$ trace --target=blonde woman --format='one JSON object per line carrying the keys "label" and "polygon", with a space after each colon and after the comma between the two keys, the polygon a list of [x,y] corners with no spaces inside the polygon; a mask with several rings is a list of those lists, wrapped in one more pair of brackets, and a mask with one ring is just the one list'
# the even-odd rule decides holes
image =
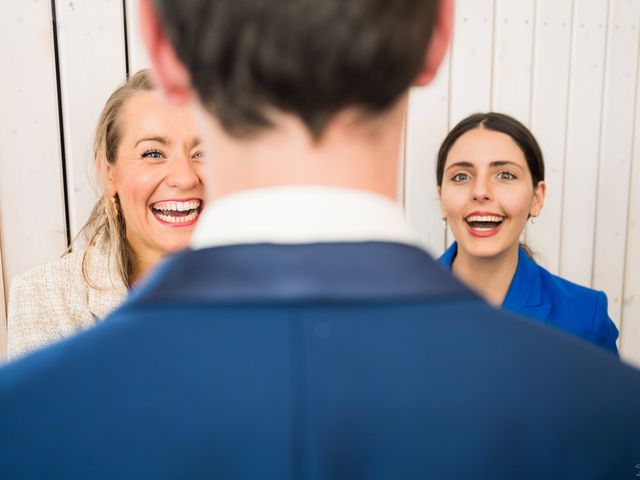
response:
{"label": "blonde woman", "polygon": [[201,150],[190,110],[168,106],[159,99],[154,91],[147,71],[141,71],[131,77],[110,96],[99,118],[94,141],[94,154],[102,193],[81,233],[86,240],[87,248],[75,248],[56,261],[42,265],[15,278],[12,283],[8,308],[8,357],[15,357],[94,325],[121,303],[129,289],[168,253],[186,247],[203,206],[203,188],[200,175]]}

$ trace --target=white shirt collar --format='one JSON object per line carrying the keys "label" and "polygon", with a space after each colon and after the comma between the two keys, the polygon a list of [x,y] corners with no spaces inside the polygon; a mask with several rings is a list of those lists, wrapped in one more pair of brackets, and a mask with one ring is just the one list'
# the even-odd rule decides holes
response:
{"label": "white shirt collar", "polygon": [[419,245],[418,237],[407,225],[401,206],[383,196],[366,191],[327,187],[305,186],[289,186],[250,190],[225,196],[206,206],[191,239],[191,247],[196,249],[235,244],[273,243],[280,244],[303,244],[308,243],[382,241]]}

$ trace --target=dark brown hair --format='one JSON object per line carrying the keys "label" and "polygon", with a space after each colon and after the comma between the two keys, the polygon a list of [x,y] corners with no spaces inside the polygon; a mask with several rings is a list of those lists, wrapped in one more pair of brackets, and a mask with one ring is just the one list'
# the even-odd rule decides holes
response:
{"label": "dark brown hair", "polygon": [[320,136],[329,119],[338,112],[348,107],[356,107],[366,114],[384,111],[408,88],[421,70],[437,12],[438,0],[155,0],[156,9],[177,55],[189,70],[193,84],[203,104],[215,115],[227,132],[239,136],[247,136],[272,125],[271,113],[277,111],[297,115],[316,138]]}
{"label": "dark brown hair", "polygon": [[534,136],[521,122],[508,115],[494,112],[478,113],[469,116],[459,122],[448,134],[442,143],[437,156],[436,171],[437,187],[442,186],[445,163],[450,150],[457,140],[465,133],[476,128],[483,128],[508,135],[518,146],[524,155],[531,174],[534,190],[538,185],[539,181],[544,180],[545,168],[542,152]]}

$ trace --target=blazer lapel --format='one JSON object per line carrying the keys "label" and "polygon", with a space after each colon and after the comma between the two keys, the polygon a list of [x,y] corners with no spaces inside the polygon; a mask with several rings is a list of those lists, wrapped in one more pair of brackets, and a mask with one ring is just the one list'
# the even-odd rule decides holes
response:
{"label": "blazer lapel", "polygon": [[452,264],[457,254],[457,242],[454,241],[451,245],[445,252],[438,260],[441,264],[449,270],[451,270]]}
{"label": "blazer lapel", "polygon": [[546,323],[548,322],[551,309],[551,304],[544,294],[540,272],[540,267],[520,248],[519,250],[518,265],[510,286],[502,306],[504,309],[530,317]]}

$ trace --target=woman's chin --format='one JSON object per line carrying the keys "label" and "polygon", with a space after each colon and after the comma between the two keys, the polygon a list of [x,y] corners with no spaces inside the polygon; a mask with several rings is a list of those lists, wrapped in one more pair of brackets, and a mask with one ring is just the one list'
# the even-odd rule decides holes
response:
{"label": "woman's chin", "polygon": [[504,256],[504,254],[511,250],[511,245],[505,245],[501,242],[490,241],[487,239],[474,239],[461,246],[459,244],[459,250],[463,249],[468,256],[479,259],[488,260],[496,259]]}

